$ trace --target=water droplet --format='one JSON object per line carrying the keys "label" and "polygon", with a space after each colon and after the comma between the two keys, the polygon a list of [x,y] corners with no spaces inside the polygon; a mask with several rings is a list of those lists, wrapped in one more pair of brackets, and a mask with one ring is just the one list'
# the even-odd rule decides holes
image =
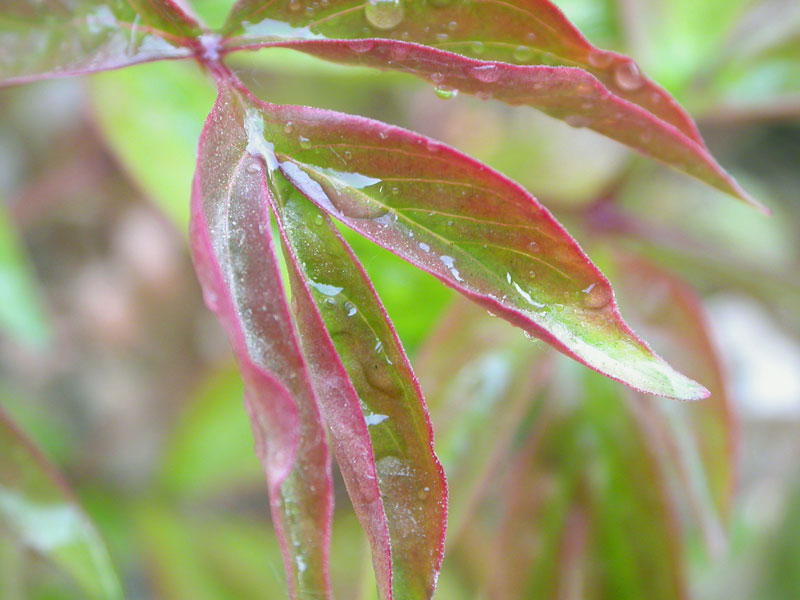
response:
{"label": "water droplet", "polygon": [[357,308],[355,306],[352,302],[347,301],[344,306],[345,310],[347,310],[347,316],[350,317],[354,316],[357,312]]}
{"label": "water droplet", "polygon": [[446,100],[454,98],[458,95],[458,90],[454,88],[447,86],[438,86],[434,88],[435,94],[440,98]]}
{"label": "water droplet", "polygon": [[302,3],[298,0],[290,0],[289,4],[288,5],[289,10],[293,12],[297,12],[301,10],[302,6]]}
{"label": "water droplet", "polygon": [[398,187],[395,186],[391,188],[391,193],[396,196],[398,195],[400,191]]}
{"label": "water droplet", "polygon": [[427,244],[423,242],[420,242],[419,244],[419,248],[423,251],[427,253],[430,251],[430,246]]}
{"label": "water droplet", "polygon": [[315,224],[318,225],[318,226],[323,224],[324,220],[322,216],[322,215],[317,214],[314,218]]}
{"label": "water droplet", "polygon": [[537,37],[535,33],[533,32],[528,32],[526,35],[526,39],[528,43],[533,43],[536,41]]}
{"label": "water droplet", "polygon": [[427,499],[430,493],[430,488],[426,486],[425,486],[418,491],[417,496],[420,501],[423,501]]}
{"label": "water droplet", "polygon": [[352,157],[352,152],[348,150],[344,151],[344,156],[345,160],[350,160]]}
{"label": "water droplet", "polygon": [[588,55],[588,61],[593,67],[603,69],[609,67],[612,63],[614,59],[614,55],[608,52],[597,50],[592,50]]}
{"label": "water droplet", "polygon": [[249,163],[246,168],[246,172],[252,174],[258,173],[259,171],[259,167],[258,163],[254,161]]}
{"label": "water droplet", "polygon": [[580,115],[569,115],[564,118],[565,122],[572,127],[578,128],[587,127],[593,122],[590,118]]}
{"label": "water droplet", "polygon": [[353,52],[358,53],[364,53],[368,52],[372,50],[374,46],[374,41],[370,40],[353,40],[347,43],[347,45]]}
{"label": "water droplet", "polygon": [[615,81],[620,88],[626,91],[633,91],[641,87],[644,83],[641,73],[635,62],[631,61],[626,61],[618,64],[615,68],[614,73]]}
{"label": "water droplet", "polygon": [[380,414],[370,414],[365,416],[365,421],[367,426],[371,426],[379,424],[389,419],[388,415]]}
{"label": "water droplet", "polygon": [[450,21],[447,25],[448,30],[452,31],[456,31],[458,29],[458,25],[457,21]]}
{"label": "water droplet", "polygon": [[516,61],[522,63],[529,61],[533,56],[533,51],[528,47],[523,45],[519,45],[514,51],[513,56]]}
{"label": "water droplet", "polygon": [[311,17],[314,15],[315,11],[314,7],[310,6],[307,6],[304,11],[304,14],[309,17]]}
{"label": "water droplet", "polygon": [[311,140],[303,136],[299,136],[299,139],[298,137],[300,147],[304,149],[309,149],[311,146]]}
{"label": "water droplet", "polygon": [[386,30],[394,28],[403,20],[404,10],[402,0],[369,0],[365,7],[365,15],[368,22],[373,26],[379,29]]}
{"label": "water droplet", "polygon": [[595,310],[604,308],[611,302],[612,294],[609,287],[594,283],[582,290],[583,295],[582,302],[584,307]]}
{"label": "water droplet", "polygon": [[537,242],[535,241],[531,241],[528,245],[529,250],[532,252],[536,252],[539,250],[539,246]]}
{"label": "water droplet", "polygon": [[475,41],[470,44],[470,49],[473,54],[480,55],[485,51],[485,47],[482,41]]}
{"label": "water droplet", "polygon": [[285,125],[284,126],[284,130],[286,134],[290,134],[292,133],[294,129],[294,125],[292,121],[287,121]]}
{"label": "water droplet", "polygon": [[431,153],[435,153],[439,151],[439,147],[438,143],[433,140],[428,140],[426,143],[426,150]]}
{"label": "water droplet", "polygon": [[501,72],[499,68],[496,65],[491,64],[487,65],[483,65],[470,68],[470,75],[479,81],[486,83],[496,82],[500,78]]}
{"label": "water droplet", "polygon": [[430,78],[433,83],[437,84],[441,83],[444,79],[444,74],[440,72],[434,72],[436,73],[431,74]]}
{"label": "water droplet", "polygon": [[437,42],[443,43],[444,42],[448,41],[449,37],[450,36],[446,33],[437,33],[435,36]]}
{"label": "water droplet", "polygon": [[336,303],[335,297],[330,297],[326,297],[323,301],[324,306],[327,308],[332,308]]}

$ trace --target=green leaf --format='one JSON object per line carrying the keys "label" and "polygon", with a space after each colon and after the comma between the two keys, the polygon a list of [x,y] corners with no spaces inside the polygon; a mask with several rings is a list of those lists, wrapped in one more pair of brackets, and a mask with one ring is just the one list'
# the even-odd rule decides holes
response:
{"label": "green leaf", "polygon": [[12,422],[4,410],[0,407],[0,478],[0,523],[20,544],[38,553],[67,573],[80,585],[89,597],[106,600],[122,598],[122,592],[103,542],[60,476],[28,438]]}

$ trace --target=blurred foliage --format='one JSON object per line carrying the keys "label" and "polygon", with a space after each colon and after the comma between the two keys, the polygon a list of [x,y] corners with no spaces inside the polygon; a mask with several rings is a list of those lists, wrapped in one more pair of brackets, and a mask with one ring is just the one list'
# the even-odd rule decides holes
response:
{"label": "blurred foliage", "polygon": [[[204,310],[183,245],[198,136],[213,99],[213,87],[195,65],[175,62],[143,65],[86,79],[3,91],[0,97],[0,194],[8,200],[0,219],[0,403],[63,468],[108,545],[128,598],[285,598],[283,564],[268,519],[266,491],[241,399],[242,388],[221,334]],[[679,459],[646,434],[628,391],[557,357],[513,331],[497,345],[498,319],[460,315],[449,290],[384,250],[345,232],[363,261],[419,371],[431,404],[439,454],[450,478],[452,504],[448,550],[437,599],[542,598],[551,592],[572,598],[667,598],[788,600],[800,596],[797,578],[798,496],[786,483],[797,479],[798,411],[774,422],[752,416],[760,397],[738,397],[743,423],[738,500],[727,516],[715,490],[730,485],[731,474],[703,455],[703,444],[721,434],[693,419],[693,408],[677,404],[663,422],[692,436]],[[445,103],[412,77],[338,67],[285,50],[234,55],[230,63],[255,92],[273,101],[309,104],[381,118],[446,141],[523,183],[566,224],[619,289],[622,313],[640,328],[667,318],[671,307],[652,300],[657,286],[623,296],[625,273],[615,258],[621,249],[681,275],[705,298],[749,298],[785,338],[783,347],[796,352],[800,338],[800,175],[800,11],[794,0],[561,0],[556,2],[595,44],[637,56],[644,70],[672,92],[695,114],[712,149],[776,215],[770,220],[589,132],[575,130],[528,110],[460,97]],[[55,569],[26,546],[13,543],[6,524],[0,535],[0,597],[11,600],[84,597],[64,569],[90,588],[98,585],[85,566],[54,556]],[[371,598],[366,544],[338,483],[332,575],[339,598]],[[666,334],[645,337],[689,373],[699,362]],[[422,345],[442,315],[453,323],[448,351],[432,354],[440,334]],[[211,24],[220,23],[231,2],[195,0],[195,8]],[[730,525],[730,543],[715,546],[709,509]],[[742,322],[748,344],[778,360],[752,322]],[[790,382],[758,372],[765,388],[790,388]],[[751,365],[736,361],[734,384]],[[736,348],[722,347],[722,356],[735,361]],[[11,464],[3,448],[0,479]],[[712,375],[698,373],[700,381],[713,388]],[[655,489],[654,468],[665,489]]]}

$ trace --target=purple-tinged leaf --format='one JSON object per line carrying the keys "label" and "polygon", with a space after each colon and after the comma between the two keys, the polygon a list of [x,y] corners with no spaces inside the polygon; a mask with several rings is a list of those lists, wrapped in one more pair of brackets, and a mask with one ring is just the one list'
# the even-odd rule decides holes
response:
{"label": "purple-tinged leaf", "polygon": [[736,481],[736,461],[738,438],[738,427],[717,351],[714,345],[700,300],[688,285],[666,271],[647,261],[622,255],[617,260],[619,267],[619,294],[631,309],[635,324],[653,340],[671,361],[707,385],[712,397],[690,406],[671,407],[645,403],[643,416],[665,445],[670,461],[677,466],[682,490],[687,490],[690,502],[712,550],[718,550],[724,538],[722,526],[730,517]]}
{"label": "purple-tinged leaf", "polygon": [[[270,113],[258,113],[249,100],[223,83],[215,112],[218,120],[212,127],[224,129],[227,144],[224,153],[239,156],[245,172],[263,173],[267,167],[271,190],[252,190],[253,195],[269,194],[280,230],[291,284],[293,315],[300,338],[300,344],[341,471],[354,506],[372,546],[376,578],[382,598],[427,599],[433,595],[443,554],[447,499],[444,474],[433,451],[432,433],[422,394],[396,334],[362,267],[327,216],[286,180],[278,168],[271,143],[263,137],[263,121]],[[244,282],[248,289],[258,285],[253,275]],[[256,339],[269,332],[256,332]],[[248,203],[240,197],[236,203]]]}
{"label": "purple-tinged leaf", "polygon": [[704,398],[707,390],[673,370],[627,327],[618,313],[610,284],[551,215],[527,191],[498,173],[439,142],[376,121],[318,109],[262,103],[251,97],[252,114],[247,126],[270,144],[267,160],[315,204],[355,230],[433,275],[479,304],[590,367],[648,393],[684,399]]}
{"label": "purple-tinged leaf", "polygon": [[434,453],[432,432],[422,393],[395,332],[361,265],[327,216],[275,171],[279,216],[285,244],[303,344],[318,379],[321,405],[350,496],[370,539],[381,598],[410,599],[432,598],[443,556],[447,511],[447,490],[444,473]]}
{"label": "purple-tinged leaf", "polygon": [[[641,107],[702,145],[702,140],[692,120],[669,94],[641,74],[637,66],[628,57],[594,48],[557,7],[547,0],[478,0],[467,2],[440,0],[428,2],[332,0],[321,6],[299,0],[238,0],[222,32],[224,36],[236,38],[231,44],[254,45],[288,39],[373,40],[414,43],[488,62],[473,73],[475,78],[484,83],[494,83],[500,74],[492,69],[494,63],[525,64],[577,67],[589,72],[617,96]],[[408,44],[384,45],[383,63],[386,68],[397,68],[397,60],[402,64],[409,49]],[[369,42],[351,43],[352,52],[382,56]]]}
{"label": "purple-tinged leaf", "polygon": [[103,542],[61,477],[29,438],[23,434],[0,406],[0,506],[0,531],[6,532],[25,547],[38,553],[70,575],[89,597],[101,599],[122,599],[122,592]]}
{"label": "purple-tinged leaf", "polygon": [[0,86],[40,79],[100,71],[153,60],[179,58],[192,55],[191,40],[201,33],[198,25],[170,0],[114,0],[107,2],[92,0],[4,0],[0,13]]}
{"label": "purple-tinged leaf", "polygon": [[286,299],[270,233],[270,214],[265,176],[247,152],[242,128],[223,96],[214,107],[202,135],[193,192],[191,231],[193,256],[207,305],[221,320],[233,345],[246,385],[246,405],[250,416],[258,453],[268,479],[273,518],[284,555],[291,599],[330,598],[328,559],[332,512],[332,490],[329,454],[317,402]]}
{"label": "purple-tinged leaf", "polygon": [[[593,48],[551,3],[540,0],[523,2],[405,3],[401,0],[378,0],[366,3],[339,1],[306,12],[300,0],[277,1],[240,0],[223,30],[225,51],[266,46],[289,47],[333,61],[408,72],[432,82],[446,98],[461,90],[485,99],[491,97],[513,105],[530,105],[575,127],[588,127],[762,209],[712,158],[689,115],[665,91],[644,77],[630,58]],[[402,19],[393,28],[376,25],[374,18],[389,18],[394,10]],[[377,9],[378,17],[370,17]]]}

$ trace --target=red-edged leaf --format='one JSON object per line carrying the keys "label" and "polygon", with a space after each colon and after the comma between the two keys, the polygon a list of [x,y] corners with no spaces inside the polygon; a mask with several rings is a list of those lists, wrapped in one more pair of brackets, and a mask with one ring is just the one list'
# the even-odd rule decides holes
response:
{"label": "red-edged leaf", "polygon": [[[274,1],[239,0],[222,32],[228,39],[223,46],[228,50],[266,46],[287,46],[333,61],[404,71],[425,78],[442,89],[467,92],[483,98],[493,97],[510,104],[533,106],[572,125],[592,129],[700,179],[755,206],[761,208],[712,158],[690,117],[667,92],[643,76],[634,62],[628,57],[594,48],[551,3],[541,0],[412,3],[401,0],[375,0],[366,3],[349,0],[333,1],[322,7],[306,6],[299,0]],[[391,27],[392,18],[401,18]]]}
{"label": "red-edged leaf", "polygon": [[171,0],[113,0],[109,3],[95,0],[4,0],[0,9],[0,86],[50,77],[65,76],[116,68],[127,65],[159,59],[179,58],[191,55],[190,40],[201,33],[199,26]]}
{"label": "red-edged leaf", "polygon": [[211,114],[202,135],[193,192],[191,231],[193,257],[207,305],[220,318],[230,338],[246,383],[246,403],[253,427],[257,451],[263,463],[269,485],[273,517],[284,555],[291,598],[329,598],[328,559],[332,511],[332,493],[329,455],[317,401],[287,303],[270,234],[270,217],[264,173],[254,166],[241,141],[242,130],[224,97],[220,99]]}
{"label": "red-edged leaf", "polygon": [[33,443],[13,422],[0,405],[0,497],[0,531],[9,534],[19,543],[49,560],[70,575],[89,597],[100,599],[122,599],[122,592],[105,547],[98,534],[61,477]]}
{"label": "red-edged leaf", "polygon": [[627,327],[619,315],[609,283],[550,214],[528,192],[502,175],[446,146],[402,129],[360,117],[305,107],[272,105],[249,99],[254,111],[261,110],[257,118],[248,121],[271,146],[265,159],[318,206],[357,231],[433,275],[491,311],[498,314],[584,364],[642,391],[676,398],[694,399],[706,396],[706,389],[676,372],[657,356]]}
{"label": "red-edged leaf", "polygon": [[[239,173],[261,178],[258,186],[250,187],[247,199],[242,193],[221,204],[213,191],[205,214],[236,209],[235,228],[230,217],[230,239],[239,240],[239,229],[259,211],[266,213],[269,200],[278,219],[292,290],[293,314],[281,315],[300,335],[298,346],[303,355],[303,372],[317,392],[318,402],[349,492],[373,548],[373,561],[382,598],[426,599],[432,597],[442,558],[446,515],[446,488],[443,472],[433,452],[432,434],[422,395],[400,343],[361,266],[326,216],[300,193],[278,171],[269,143],[262,136],[263,118],[237,91],[223,84],[206,136],[216,135],[220,140],[208,160],[238,165]],[[283,294],[280,289],[268,289],[262,273],[244,273],[239,293],[261,298]],[[274,344],[275,331],[251,329],[251,344]],[[266,251],[251,238],[238,241],[238,252],[247,247],[249,253]],[[212,171],[207,176],[222,189],[229,178],[215,178]],[[270,182],[268,190],[264,165],[258,157],[266,158]],[[268,222],[264,222],[261,235],[268,236]],[[274,288],[275,272],[266,281]]]}
{"label": "red-edged leaf", "polygon": [[727,521],[730,516],[736,479],[736,460],[738,436],[737,422],[717,352],[714,346],[700,300],[687,284],[648,261],[621,255],[617,261],[620,267],[619,288],[622,299],[631,306],[636,325],[642,329],[675,364],[706,384],[712,396],[703,402],[670,411],[668,406],[653,406],[648,421],[660,431],[682,478],[682,488],[688,491],[692,505],[712,549],[717,549],[723,536],[720,520]]}
{"label": "red-edged leaf", "polygon": [[279,213],[303,338],[307,353],[318,375],[321,403],[348,490],[373,547],[373,558],[381,597],[410,600],[432,597],[443,556],[447,506],[447,491],[443,471],[433,451],[432,430],[421,391],[396,334],[361,265],[329,219],[276,171],[273,175],[280,209]]}

